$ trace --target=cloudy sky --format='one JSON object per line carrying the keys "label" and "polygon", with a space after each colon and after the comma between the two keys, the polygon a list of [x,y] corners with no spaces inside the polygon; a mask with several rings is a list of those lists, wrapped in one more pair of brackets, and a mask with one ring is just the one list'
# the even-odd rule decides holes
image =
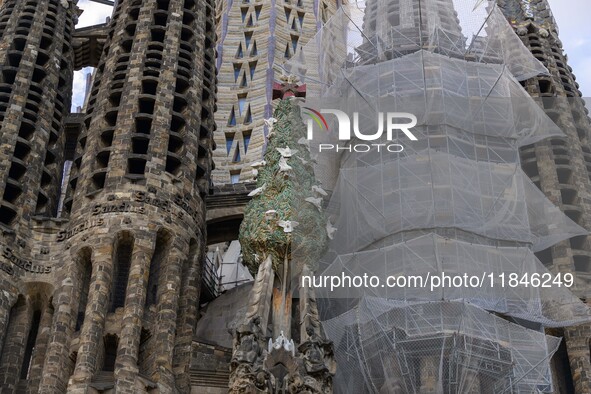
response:
{"label": "cloudy sky", "polygon": [[[103,23],[106,17],[110,16],[112,11],[112,7],[92,2],[88,0],[78,0],[78,6],[84,11],[80,17],[77,27],[83,27]],[[92,70],[88,68],[74,73],[74,84],[73,88],[74,94],[72,106],[73,112],[78,107],[83,105],[83,94],[85,86],[85,75]]]}
{"label": "cloudy sky", "polygon": [[[558,24],[560,31],[560,35],[565,51],[568,55],[570,64],[576,75],[583,95],[591,98],[591,24],[588,19],[591,14],[591,0],[548,0]],[[88,0],[79,0],[78,5],[85,11],[80,18],[78,27],[87,26],[104,22],[106,17],[111,14],[111,7],[95,3]],[[84,91],[85,81],[85,73],[91,72],[89,68],[76,73],[74,83],[74,91],[78,93]],[[73,109],[83,104],[81,94],[75,94],[73,105]]]}
{"label": "cloudy sky", "polygon": [[569,64],[573,69],[584,97],[591,97],[591,25],[588,18],[591,14],[591,0],[547,0],[549,1],[560,31],[560,37],[569,59]]}

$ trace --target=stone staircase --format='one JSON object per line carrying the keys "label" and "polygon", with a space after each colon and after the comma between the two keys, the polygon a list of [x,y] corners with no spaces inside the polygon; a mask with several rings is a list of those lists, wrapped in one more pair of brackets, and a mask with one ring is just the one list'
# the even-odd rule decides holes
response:
{"label": "stone staircase", "polygon": [[200,387],[221,388],[228,389],[229,379],[229,372],[225,371],[209,371],[205,370],[191,369],[190,374],[192,387]]}

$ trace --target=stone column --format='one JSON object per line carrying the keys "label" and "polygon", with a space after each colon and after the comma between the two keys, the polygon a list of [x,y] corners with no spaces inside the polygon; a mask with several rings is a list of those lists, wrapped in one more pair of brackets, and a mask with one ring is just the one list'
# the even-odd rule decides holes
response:
{"label": "stone column", "polygon": [[156,362],[158,370],[158,376],[157,380],[161,387],[166,387],[170,390],[174,392],[175,378],[173,370],[173,355],[175,348],[175,336],[177,333],[177,310],[179,299],[179,293],[181,289],[182,269],[181,271],[182,263],[187,253],[180,250],[178,243],[175,239],[168,258],[168,264],[162,267],[159,293],[157,322],[155,335],[155,339],[157,343],[156,356]]}
{"label": "stone column", "polygon": [[19,382],[24,354],[31,326],[33,314],[30,304],[22,297],[13,308],[11,312],[5,343],[0,360],[0,393],[14,393]]}
{"label": "stone column", "polygon": [[75,260],[70,266],[68,273],[61,283],[61,287],[56,290],[53,299],[53,304],[55,309],[53,323],[46,354],[43,370],[43,374],[39,388],[39,394],[59,394],[66,391],[67,384],[69,377],[68,368],[63,367],[68,364],[68,359],[70,355],[70,345],[75,327],[77,317],[78,309],[77,295],[80,291],[80,287],[79,275],[75,275],[74,271],[77,265]]}
{"label": "stone column", "polygon": [[69,383],[68,392],[74,394],[82,393],[86,394],[88,385],[97,369],[97,357],[102,337],[111,294],[113,270],[112,258],[113,254],[113,239],[105,239],[103,244],[95,249],[92,272],[84,323],[80,335],[80,340],[76,364],[74,373]]}
{"label": "stone column", "polygon": [[[3,347],[6,335],[6,331],[9,323],[10,313],[11,309],[14,304],[16,300],[16,296],[14,294],[16,290],[5,280],[0,280],[0,285],[2,289],[0,292],[0,354],[3,354]],[[7,291],[12,290],[14,291]]]}
{"label": "stone column", "polygon": [[203,257],[203,247],[198,239],[194,248],[187,253],[183,253],[184,257],[180,257],[179,268],[183,262],[187,265],[181,272],[181,280],[179,284],[181,291],[178,301],[178,314],[176,324],[176,330],[177,334],[175,340],[173,365],[177,383],[177,388],[182,391],[185,390],[190,390],[190,380],[189,373],[192,351],[192,342],[197,320],[197,309],[199,304],[199,300],[201,279],[201,264]]}
{"label": "stone column", "polygon": [[133,394],[138,390],[135,386],[135,381],[139,371],[138,364],[138,358],[143,315],[146,296],[146,290],[151,260],[154,248],[154,236],[150,239],[135,239],[129,275],[119,343],[117,353],[115,377],[117,393],[126,393]]}
{"label": "stone column", "polygon": [[53,306],[50,304],[45,306],[39,325],[39,329],[36,340],[33,355],[32,353],[31,365],[28,379],[27,390],[28,393],[35,394],[39,393],[39,387],[43,372],[44,360],[48,345],[48,340],[50,337],[54,311]]}

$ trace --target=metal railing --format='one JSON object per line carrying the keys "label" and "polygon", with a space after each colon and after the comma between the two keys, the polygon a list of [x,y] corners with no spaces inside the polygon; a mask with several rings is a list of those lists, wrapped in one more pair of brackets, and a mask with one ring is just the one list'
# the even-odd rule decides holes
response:
{"label": "metal railing", "polygon": [[221,277],[218,273],[214,263],[206,256],[203,263],[202,278],[202,284],[200,302],[207,302],[211,301],[216,298],[221,294]]}

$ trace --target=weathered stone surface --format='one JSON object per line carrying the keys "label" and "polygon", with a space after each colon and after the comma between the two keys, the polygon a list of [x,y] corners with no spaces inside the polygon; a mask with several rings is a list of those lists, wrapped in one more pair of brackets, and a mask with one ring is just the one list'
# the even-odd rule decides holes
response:
{"label": "weathered stone surface", "polygon": [[[212,0],[118,1],[111,22],[72,37],[79,10],[73,0],[44,0],[29,2],[6,0],[0,7],[0,151],[0,229],[2,233],[0,244],[0,391],[10,393],[23,388],[32,393],[86,393],[113,388],[119,393],[160,392],[190,392],[191,343],[197,317],[201,265],[205,241],[205,201],[212,164],[215,94],[214,5]],[[66,128],[74,66],[97,65],[77,143],[76,128]],[[60,188],[64,160],[74,160],[64,191]],[[60,193],[67,197],[57,216]],[[99,60],[93,52],[103,49]]]}
{"label": "weathered stone surface", "polygon": [[216,184],[224,184],[254,180],[251,164],[261,159],[266,145],[265,135],[268,131],[263,120],[271,117],[275,105],[273,101],[273,83],[281,74],[281,65],[315,36],[319,28],[336,10],[339,2],[334,0],[268,1],[244,3],[221,0],[217,2],[218,59],[218,109],[215,115],[218,127],[214,135],[216,144],[220,147],[214,154],[216,168],[213,172],[213,179]]}
{"label": "weathered stone surface", "polygon": [[[200,272],[206,234],[204,195],[210,191],[208,223],[210,240],[233,240],[253,183],[229,184],[252,179],[250,163],[260,159],[265,145],[264,119],[272,115],[272,81],[277,79],[277,65],[308,41],[338,5],[333,1],[269,2],[231,3],[223,0],[119,1],[110,24],[76,31],[74,26],[79,12],[75,0],[0,0],[0,289],[0,392],[13,393],[21,389],[31,393],[93,393],[115,387],[120,393],[163,392],[227,393],[231,348],[192,340],[198,316]],[[581,104],[547,111],[567,136],[525,147],[521,152],[523,168],[546,195],[580,225],[591,229],[591,153],[588,114]],[[526,44],[552,73],[524,83],[534,97],[577,97],[581,96],[544,0],[536,2],[540,16],[535,22],[526,17],[520,0],[498,0]],[[571,373],[575,393],[591,393],[590,326],[565,328],[565,358],[555,372],[559,385]],[[538,256],[555,272],[574,272],[577,278],[576,293],[587,299],[591,290],[591,245],[585,237],[558,244]],[[329,352],[318,332],[305,330],[316,323],[308,319],[299,334],[303,364],[293,365],[294,370],[326,374],[322,361]],[[74,67],[97,66],[84,114],[79,114],[80,135],[68,123]],[[215,187],[210,186],[216,103],[216,42],[220,84],[216,160]],[[73,160],[72,172],[62,184],[64,161]],[[66,194],[62,215],[57,215],[60,193]],[[301,303],[306,317],[314,302]],[[234,108],[236,125],[228,121]],[[313,300],[313,295],[300,295],[302,299]]]}

